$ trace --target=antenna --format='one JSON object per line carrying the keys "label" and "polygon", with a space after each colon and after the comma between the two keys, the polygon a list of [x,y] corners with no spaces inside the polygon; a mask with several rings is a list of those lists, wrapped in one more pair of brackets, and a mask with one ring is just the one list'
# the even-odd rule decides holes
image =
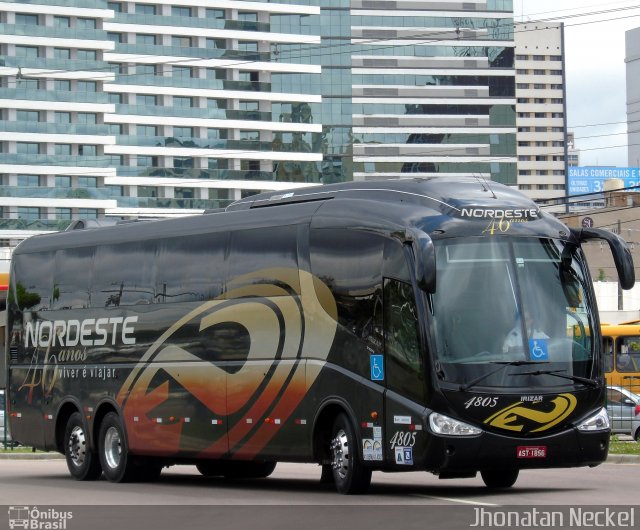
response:
{"label": "antenna", "polygon": [[476,174],[472,175],[475,177],[482,187],[484,192],[490,192],[495,200],[497,197],[491,188],[488,182],[483,175],[474,175]]}

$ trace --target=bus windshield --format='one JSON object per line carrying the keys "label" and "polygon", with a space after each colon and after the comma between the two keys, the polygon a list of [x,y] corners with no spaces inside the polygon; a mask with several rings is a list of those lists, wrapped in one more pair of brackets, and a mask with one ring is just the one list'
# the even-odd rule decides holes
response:
{"label": "bus windshield", "polygon": [[463,238],[436,242],[437,288],[433,298],[436,347],[436,371],[441,381],[458,384],[464,389],[468,387],[508,387],[517,388],[585,385],[593,382],[594,346],[591,335],[593,309],[586,295],[586,266],[578,247],[558,240],[530,238],[505,238]]}

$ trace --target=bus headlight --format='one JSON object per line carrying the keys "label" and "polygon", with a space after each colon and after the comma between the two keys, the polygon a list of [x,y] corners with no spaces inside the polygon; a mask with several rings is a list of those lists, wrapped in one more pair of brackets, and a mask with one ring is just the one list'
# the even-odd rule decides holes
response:
{"label": "bus headlight", "polygon": [[441,414],[433,412],[429,418],[429,423],[432,431],[437,434],[453,436],[471,436],[481,434],[481,429],[472,426],[468,424]]}
{"label": "bus headlight", "polygon": [[590,417],[581,423],[577,426],[578,430],[585,432],[607,430],[610,428],[610,424],[606,408],[603,408],[594,415]]}

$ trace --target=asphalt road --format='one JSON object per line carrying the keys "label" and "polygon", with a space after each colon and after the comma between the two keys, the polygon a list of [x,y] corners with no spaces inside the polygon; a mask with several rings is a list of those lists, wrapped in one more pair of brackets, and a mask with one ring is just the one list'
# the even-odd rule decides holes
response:
{"label": "asphalt road", "polygon": [[[68,510],[75,518],[54,529],[67,530],[114,528],[212,528],[254,528],[262,530],[292,528],[307,530],[318,528],[391,528],[401,530],[408,528],[468,529],[481,511],[564,509],[604,510],[633,511],[635,528],[640,526],[640,493],[638,489],[640,466],[632,464],[606,464],[592,468],[523,471],[513,489],[493,491],[485,488],[480,479],[441,480],[427,473],[374,474],[369,495],[344,497],[320,482],[320,468],[314,465],[280,464],[268,479],[232,482],[221,479],[208,479],[200,476],[194,466],[178,466],[164,470],[158,482],[146,484],[113,484],[102,479],[96,482],[78,482],[69,477],[64,460],[0,460],[0,504],[13,509],[18,506],[38,507],[40,514],[53,509],[53,518]],[[0,512],[0,529],[8,528],[9,516]],[[184,518],[191,522],[184,526]]]}

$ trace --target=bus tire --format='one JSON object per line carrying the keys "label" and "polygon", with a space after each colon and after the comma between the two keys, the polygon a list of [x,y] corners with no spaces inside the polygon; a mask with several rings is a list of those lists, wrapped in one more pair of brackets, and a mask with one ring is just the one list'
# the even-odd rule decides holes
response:
{"label": "bus tire", "polygon": [[365,493],[370,485],[371,477],[371,469],[366,468],[360,460],[355,432],[348,418],[344,413],[340,413],[334,421],[329,448],[334,481],[337,491],[342,494],[354,494]]}
{"label": "bus tire", "polygon": [[93,452],[89,446],[86,434],[86,429],[82,415],[78,412],[74,412],[69,418],[65,427],[64,440],[64,452],[68,468],[71,475],[77,480],[85,481],[96,480],[101,476],[102,470],[99,458],[97,453]]}
{"label": "bus tire", "polygon": [[490,488],[508,488],[514,485],[518,477],[519,473],[519,469],[487,469],[481,471],[481,476],[486,486]]}
{"label": "bus tire", "polygon": [[109,412],[104,418],[100,426],[99,437],[99,450],[100,460],[105,477],[111,482],[129,482],[136,479],[138,468],[135,464],[134,459],[129,453],[123,425],[118,415],[113,412]]}

